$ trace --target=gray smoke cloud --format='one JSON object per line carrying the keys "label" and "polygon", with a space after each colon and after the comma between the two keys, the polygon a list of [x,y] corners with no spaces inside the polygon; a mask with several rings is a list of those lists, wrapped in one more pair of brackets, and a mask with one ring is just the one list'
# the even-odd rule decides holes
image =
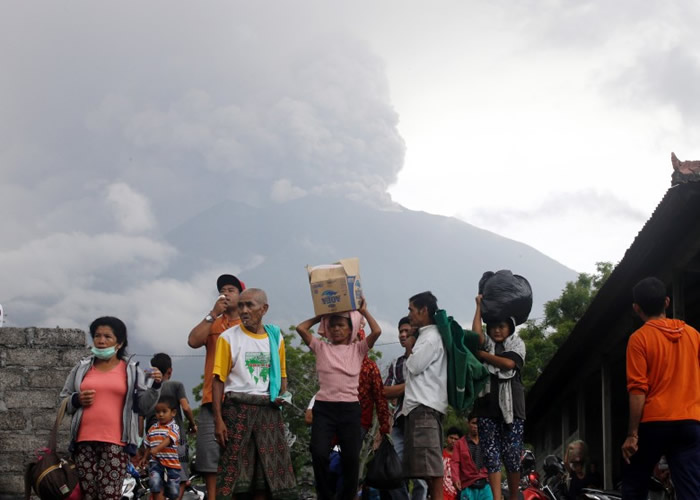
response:
{"label": "gray smoke cloud", "polygon": [[144,4],[15,4],[5,10],[0,21],[0,172],[0,213],[4,214],[0,250],[0,303],[6,305],[8,325],[86,326],[97,314],[118,313],[137,331],[166,333],[189,324],[211,307],[212,277],[223,272],[241,272],[264,263],[264,255],[247,261],[214,262],[190,276],[175,280],[164,273],[179,253],[162,236],[201,211],[225,199],[245,200],[252,204],[283,203],[317,192],[380,204],[390,203],[385,188],[394,182],[403,162],[405,145],[397,130],[398,115],[391,104],[385,67],[367,43],[348,33],[337,16],[320,21],[332,8],[314,4],[263,6],[241,2],[214,2],[204,5],[157,1]]}
{"label": "gray smoke cloud", "polygon": [[[5,192],[27,190],[34,201],[26,214],[30,221],[51,211],[50,226],[55,229],[98,230],[110,217],[103,208],[92,210],[104,196],[114,198],[113,185],[121,185],[144,196],[161,228],[174,225],[224,196],[240,196],[258,202],[290,200],[327,187],[375,202],[387,201],[386,189],[402,166],[405,146],[397,131],[398,115],[391,105],[383,64],[366,45],[334,26],[316,22],[303,8],[279,7],[273,12],[241,3],[217,3],[190,9],[181,4],[157,2],[140,6],[136,17],[128,5],[95,6],[87,3],[35,6],[18,4],[0,25],[6,42],[0,52],[5,76],[0,83],[3,110],[0,143]],[[135,229],[123,210],[118,227]],[[3,197],[3,212],[15,204],[16,199]],[[68,213],[79,213],[66,222]]]}

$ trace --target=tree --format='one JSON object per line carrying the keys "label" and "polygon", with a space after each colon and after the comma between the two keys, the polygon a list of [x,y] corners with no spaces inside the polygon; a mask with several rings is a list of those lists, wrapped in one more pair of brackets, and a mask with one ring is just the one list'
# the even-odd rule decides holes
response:
{"label": "tree", "polygon": [[[292,333],[284,334],[286,361],[286,370],[288,378],[288,389],[293,395],[294,406],[287,406],[283,407],[284,421],[289,424],[289,432],[297,437],[290,450],[294,468],[298,477],[303,466],[308,465],[310,461],[309,447],[310,441],[310,429],[304,421],[304,411],[312,397],[317,393],[319,386],[315,366],[315,356],[307,347],[298,344],[298,337]],[[288,329],[292,332],[296,329],[292,326]]]}
{"label": "tree", "polygon": [[527,352],[527,359],[522,372],[522,377],[526,390],[530,389],[558,349],[566,340],[576,324],[584,314],[593,299],[610,275],[614,267],[612,263],[606,262],[597,262],[595,274],[580,273],[575,281],[567,282],[559,298],[546,302],[544,310],[544,317],[541,321],[533,320],[528,320],[518,333],[525,343]]}

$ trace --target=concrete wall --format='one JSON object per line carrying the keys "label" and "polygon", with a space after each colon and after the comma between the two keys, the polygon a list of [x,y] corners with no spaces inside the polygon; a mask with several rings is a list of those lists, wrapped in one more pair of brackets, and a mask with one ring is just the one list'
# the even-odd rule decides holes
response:
{"label": "concrete wall", "polygon": [[[71,368],[83,357],[89,354],[85,334],[82,330],[34,328],[0,328],[0,499],[12,499],[24,496],[24,465],[33,459],[35,450],[47,445],[50,431],[54,423],[59,401],[59,393]],[[59,450],[67,450],[70,416],[64,419],[59,437]]]}

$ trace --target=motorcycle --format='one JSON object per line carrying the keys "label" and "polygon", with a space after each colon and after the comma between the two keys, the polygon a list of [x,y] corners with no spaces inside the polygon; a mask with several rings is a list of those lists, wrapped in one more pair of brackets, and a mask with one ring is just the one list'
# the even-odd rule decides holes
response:
{"label": "motorcycle", "polygon": [[[536,462],[534,453],[530,450],[525,450],[521,457],[521,463],[520,470],[521,476],[519,488],[518,498],[524,500],[550,500],[540,487],[540,482],[539,475],[536,470]],[[507,482],[504,482],[502,490],[504,498],[508,496]]]}
{"label": "motorcycle", "polygon": [[122,483],[121,500],[138,500],[142,498],[146,498],[150,495],[149,480],[147,475],[142,477],[138,470],[129,462],[127,465],[127,474]]}
{"label": "motorcycle", "polygon": [[521,459],[521,489],[524,500],[549,500],[546,494],[541,488],[540,478],[538,473],[536,470],[536,459],[534,453],[530,450],[525,450]]}
{"label": "motorcycle", "polygon": [[565,480],[566,471],[562,459],[554,455],[549,455],[544,458],[543,468],[545,476],[542,482],[542,490],[550,500],[565,500],[568,496],[568,489]]}
{"label": "motorcycle", "polygon": [[[649,487],[648,500],[672,500],[676,498],[673,491],[656,478],[652,476],[649,483]],[[622,493],[617,490],[601,490],[589,488],[584,488],[582,491],[582,497],[587,500],[622,500]]]}
{"label": "motorcycle", "polygon": [[207,500],[207,492],[205,484],[201,484],[202,476],[196,467],[196,454],[193,453],[189,464],[190,468],[189,484],[185,489],[183,496],[183,500]]}

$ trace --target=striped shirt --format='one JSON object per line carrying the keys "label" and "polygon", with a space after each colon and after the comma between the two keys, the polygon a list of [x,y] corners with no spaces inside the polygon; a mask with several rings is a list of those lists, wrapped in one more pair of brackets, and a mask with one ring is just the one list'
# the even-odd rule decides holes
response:
{"label": "striped shirt", "polygon": [[[395,359],[390,365],[387,378],[384,383],[385,386],[390,386],[404,384],[405,382],[405,364],[406,356],[405,354]],[[400,417],[403,404],[404,396],[402,393],[396,400],[396,405],[394,411],[394,422]]]}
{"label": "striped shirt", "polygon": [[320,389],[316,396],[316,401],[337,402],[359,402],[358,393],[359,377],[364,357],[368,353],[369,348],[366,340],[347,344],[332,344],[314,336],[309,346],[316,356],[316,367],[319,379]]}
{"label": "striped shirt", "polygon": [[171,439],[169,447],[167,446],[159,452],[155,454],[155,459],[164,467],[175,469],[181,469],[177,448],[179,440],[179,428],[173,419],[170,423],[163,425],[157,423],[150,427],[143,443],[150,448],[154,448],[163,442],[167,438]]}

